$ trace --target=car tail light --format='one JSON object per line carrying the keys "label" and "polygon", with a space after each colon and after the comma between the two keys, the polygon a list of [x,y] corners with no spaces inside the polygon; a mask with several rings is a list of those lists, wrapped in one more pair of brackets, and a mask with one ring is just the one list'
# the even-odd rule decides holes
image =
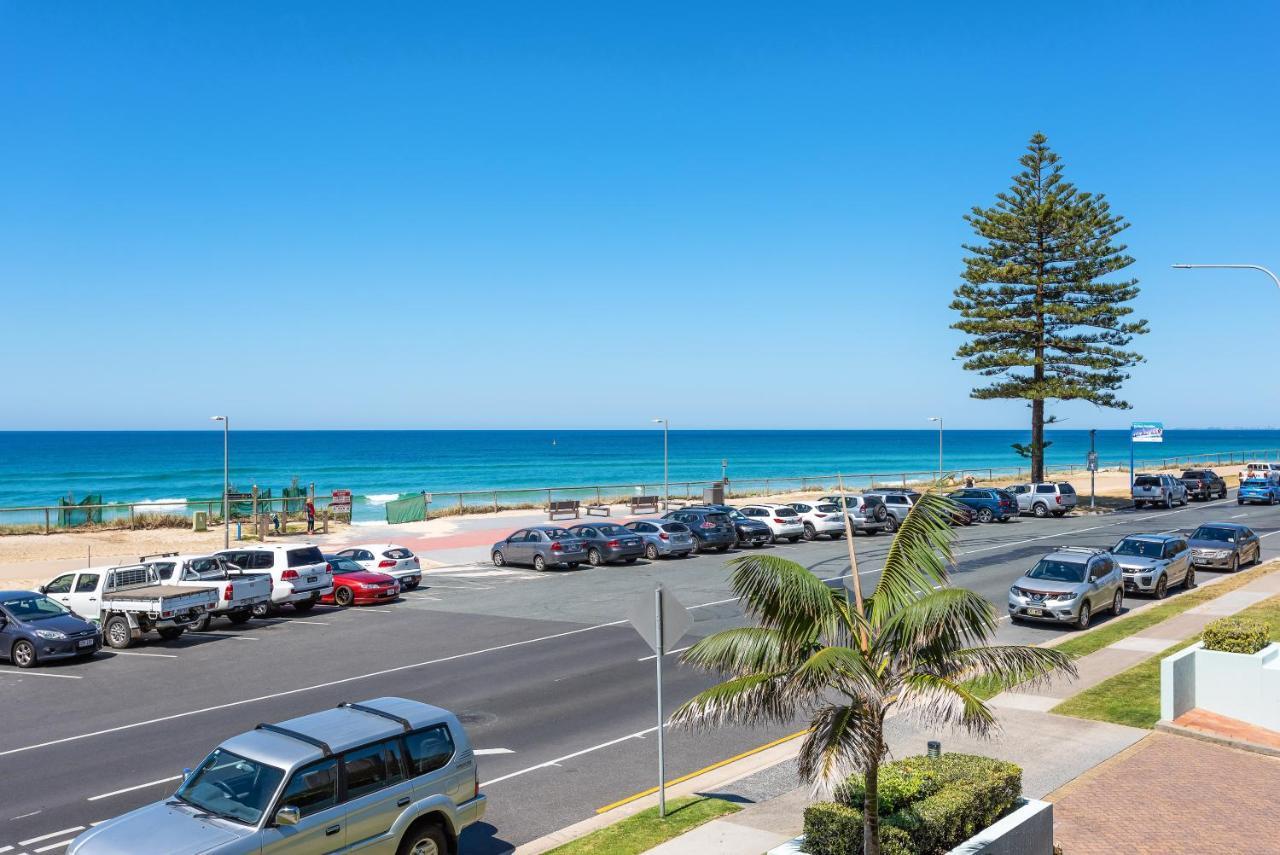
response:
{"label": "car tail light", "polygon": [[669,540],[669,534],[665,532],[660,532],[658,536],[660,540]]}
{"label": "car tail light", "polygon": [[554,552],[559,552],[563,550],[563,545],[558,541],[554,541],[551,545],[550,550]]}
{"label": "car tail light", "polygon": [[293,569],[286,569],[281,576],[282,580],[294,580],[299,578],[299,575],[297,571]]}
{"label": "car tail light", "polygon": [[326,572],[331,574],[332,572],[333,574],[333,567],[331,563],[327,562],[326,563]]}
{"label": "car tail light", "polygon": [[396,561],[388,559],[384,559],[377,564],[380,569],[387,568],[391,568],[396,566]]}
{"label": "car tail light", "polygon": [[225,588],[223,592],[223,599],[229,601],[233,600],[233,585],[229,583]]}
{"label": "car tail light", "polygon": [[782,524],[786,524],[787,521],[784,519],[775,517],[773,520],[775,523]]}
{"label": "car tail light", "polygon": [[606,543],[607,548],[615,549],[620,548],[620,542],[617,540],[611,540]]}
{"label": "car tail light", "polygon": [[1062,497],[1063,496],[1059,495],[1055,497],[1055,499],[1056,503],[1061,504],[1062,502]]}
{"label": "car tail light", "polygon": [[715,528],[715,524],[709,521],[704,521],[700,524],[700,528],[704,529],[711,529]]}
{"label": "car tail light", "polygon": [[813,515],[818,518],[825,518],[827,514],[823,513],[819,513],[815,512]]}

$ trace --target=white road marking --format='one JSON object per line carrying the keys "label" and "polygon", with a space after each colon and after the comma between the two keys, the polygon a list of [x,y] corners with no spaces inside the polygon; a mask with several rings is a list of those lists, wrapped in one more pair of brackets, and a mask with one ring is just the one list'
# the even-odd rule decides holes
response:
{"label": "white road marking", "polygon": [[37,810],[28,813],[16,816],[11,818],[11,821],[14,821],[26,818],[40,814],[43,811]]}
{"label": "white road marking", "polygon": [[87,798],[86,800],[91,802],[130,792],[164,783],[167,783],[182,779],[182,775],[176,775],[153,781],[128,787]]}
{"label": "white road marking", "polygon": [[180,658],[176,655],[170,654],[150,653],[134,651],[111,650],[112,654],[116,655],[149,657],[160,658],[169,658],[173,659]]}
{"label": "white road marking", "polygon": [[[692,645],[675,649],[674,650],[666,651],[665,655],[674,655],[688,650]],[[650,655],[637,659],[638,662],[651,661],[656,659],[656,654]]]}
{"label": "white road marking", "polygon": [[240,634],[222,633],[196,632],[187,631],[186,635],[193,636],[207,637],[228,639],[252,641],[258,641],[259,639],[255,637],[239,635]]}
{"label": "white road marking", "polygon": [[558,765],[568,760],[609,747],[633,739],[642,738],[650,733],[656,732],[657,726],[618,738],[547,761],[482,783],[482,788],[503,782],[542,768]]}
{"label": "white road marking", "polygon": [[207,713],[314,691],[437,664],[460,660],[486,654],[576,635],[608,627],[626,624],[627,620],[618,620],[554,634],[542,636],[448,656],[337,679],[325,682],[172,714],[10,749],[0,752],[1,757],[99,736],[121,732]]}
{"label": "white road marking", "polygon": [[1249,514],[1245,513],[1239,513],[1228,518],[1231,519],[1235,519],[1247,516]]}
{"label": "white road marking", "polygon": [[308,625],[329,626],[329,623],[319,621],[294,619],[286,622],[288,626],[297,625]]}
{"label": "white road marking", "polygon": [[38,677],[47,677],[78,680],[83,678],[83,676],[56,674],[40,672],[28,669],[29,670],[6,669],[0,668],[0,675],[9,675],[23,677],[29,676]]}
{"label": "white road marking", "polygon": [[516,753],[512,749],[502,748],[490,748],[486,749],[474,749],[473,752],[476,756],[503,755]]}
{"label": "white road marking", "polygon": [[4,846],[0,848],[0,855],[2,855],[10,851],[15,847],[12,846]]}
{"label": "white road marking", "polygon": [[74,838],[68,838],[68,839],[52,844],[37,848],[32,851],[35,853],[42,853],[68,846],[72,842]]}
{"label": "white road marking", "polygon": [[84,826],[77,826],[46,834],[25,840],[19,841],[19,846],[25,847],[35,843],[53,838],[75,833],[84,830]]}

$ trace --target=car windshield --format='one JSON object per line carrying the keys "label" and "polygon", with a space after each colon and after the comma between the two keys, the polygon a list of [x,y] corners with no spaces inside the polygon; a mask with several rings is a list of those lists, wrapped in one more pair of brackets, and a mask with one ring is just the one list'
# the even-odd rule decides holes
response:
{"label": "car windshield", "polygon": [[605,524],[603,525],[597,525],[596,528],[602,535],[611,537],[628,534],[632,533],[617,524]]}
{"label": "car windshield", "polygon": [[705,519],[715,524],[726,524],[729,520],[727,514],[721,513],[712,513],[706,515]]}
{"label": "car windshield", "polygon": [[823,504],[817,506],[817,511],[825,513],[837,513],[840,509],[837,505],[831,504]]}
{"label": "car windshield", "polygon": [[25,597],[9,600],[3,602],[5,609],[17,619],[24,621],[32,621],[46,619],[66,615],[71,612],[59,603],[42,595],[32,594]]}
{"label": "car windshield", "polygon": [[206,557],[191,560],[188,565],[188,569],[192,572],[198,581],[222,580],[227,579],[225,570],[218,558]]}
{"label": "car windshield", "polygon": [[669,533],[681,533],[688,532],[689,528],[685,524],[677,522],[672,522],[661,525],[663,530]]}
{"label": "car windshield", "polygon": [[1261,478],[1249,478],[1242,482],[1241,487],[1264,487],[1268,486],[1268,481]]}
{"label": "car windshield", "polygon": [[1050,581],[1073,583],[1080,583],[1084,581],[1086,568],[1083,563],[1069,562],[1046,558],[1039,561],[1036,566],[1025,575],[1029,578]]}
{"label": "car windshield", "polygon": [[576,537],[576,535],[566,529],[560,528],[549,528],[541,530],[544,535],[553,540],[557,540]]}
{"label": "car windshield", "polygon": [[1160,558],[1163,554],[1163,543],[1135,538],[1124,538],[1112,551],[1115,555],[1133,556],[1149,558]]}
{"label": "car windshield", "polygon": [[256,825],[269,805],[284,776],[282,769],[250,760],[220,748],[215,750],[187,780],[177,792],[177,798],[199,809],[218,816],[248,825]]}
{"label": "car windshield", "polygon": [[1160,486],[1160,482],[1158,478],[1151,476],[1139,476],[1134,480],[1134,485],[1138,487],[1156,487]]}
{"label": "car windshield", "polygon": [[728,516],[735,521],[739,521],[747,519],[747,517],[739,511],[736,508],[728,512]]}
{"label": "car windshield", "polygon": [[1182,472],[1181,478],[1186,479],[1201,479],[1205,477],[1204,473],[1200,471],[1189,471],[1191,470]]}
{"label": "car windshield", "polygon": [[1195,530],[1191,536],[1191,539],[1196,540],[1215,541],[1229,543],[1234,540],[1235,530],[1229,528],[1217,526],[1201,526]]}
{"label": "car windshield", "polygon": [[288,567],[293,568],[306,565],[321,564],[325,563],[323,555],[318,547],[313,546],[287,550],[287,561]]}
{"label": "car windshield", "polygon": [[333,569],[333,573],[354,573],[363,572],[363,567],[358,563],[350,558],[334,556],[327,558]]}
{"label": "car windshield", "polygon": [[383,556],[387,558],[396,560],[412,558],[414,555],[409,549],[401,547],[394,547],[383,552]]}
{"label": "car windshield", "polygon": [[775,509],[775,515],[781,517],[793,517],[798,515],[794,508],[784,506]]}

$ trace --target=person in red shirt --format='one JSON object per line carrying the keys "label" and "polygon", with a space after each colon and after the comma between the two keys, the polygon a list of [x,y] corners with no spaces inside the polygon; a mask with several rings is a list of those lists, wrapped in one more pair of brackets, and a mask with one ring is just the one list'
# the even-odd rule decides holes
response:
{"label": "person in red shirt", "polygon": [[307,533],[314,533],[315,521],[315,508],[312,500],[308,499],[305,504],[305,507],[307,519]]}

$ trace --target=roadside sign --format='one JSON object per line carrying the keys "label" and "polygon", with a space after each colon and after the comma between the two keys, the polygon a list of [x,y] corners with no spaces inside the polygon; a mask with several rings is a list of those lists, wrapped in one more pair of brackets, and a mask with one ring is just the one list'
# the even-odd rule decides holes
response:
{"label": "roadside sign", "polygon": [[1131,426],[1131,438],[1132,442],[1144,442],[1159,443],[1163,441],[1163,426],[1162,422],[1152,422],[1133,422]]}
{"label": "roadside sign", "polygon": [[1098,470],[1098,457],[1096,451],[1091,451],[1087,453],[1087,458],[1086,462],[1088,471],[1095,472]]}
{"label": "roadside sign", "polygon": [[248,501],[253,499],[253,493],[234,492],[230,492],[226,495],[229,501]]}
{"label": "roadside sign", "polygon": [[[692,624],[692,619],[688,610],[663,586],[659,585],[661,605],[662,643],[663,650],[668,650],[688,631]],[[627,613],[627,619],[655,653],[659,652],[659,641],[657,634],[655,595],[650,591],[646,591],[635,598]]]}
{"label": "roadside sign", "polygon": [[352,512],[352,494],[350,490],[344,489],[336,489],[332,491],[331,500],[329,506],[329,511],[333,514],[350,516]]}

